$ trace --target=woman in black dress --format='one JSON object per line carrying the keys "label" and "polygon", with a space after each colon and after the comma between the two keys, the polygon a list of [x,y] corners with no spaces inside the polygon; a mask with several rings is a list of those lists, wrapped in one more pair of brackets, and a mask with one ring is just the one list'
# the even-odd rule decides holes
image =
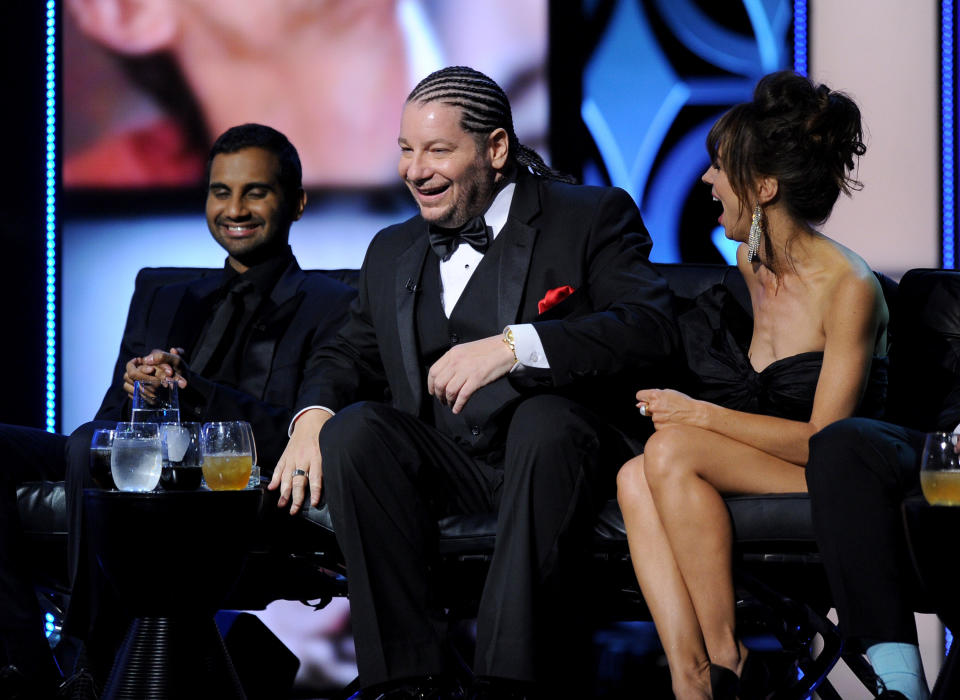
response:
{"label": "woman in black dress", "polygon": [[826,425],[859,412],[879,411],[885,388],[887,311],[879,284],[867,264],[853,252],[819,233],[814,227],[827,219],[839,194],[860,186],[849,174],[864,151],[859,110],[850,98],[789,71],[766,76],[758,83],[752,101],[732,108],[711,130],[707,142],[712,164],[703,177],[723,209],[719,220],[728,238],[741,242],[736,258],[750,293],[754,320],[721,288],[708,289],[680,319],[689,364],[700,383],[695,399],[674,390],[642,390],[637,395],[640,412],[652,418],[656,431],[641,454],[623,466],[618,477],[618,494],[637,578],[664,646],[676,698],[734,697],[747,651],[735,636],[735,605],[731,566],[732,527],[722,497],[731,494],[806,491],[804,471],[810,437]]}

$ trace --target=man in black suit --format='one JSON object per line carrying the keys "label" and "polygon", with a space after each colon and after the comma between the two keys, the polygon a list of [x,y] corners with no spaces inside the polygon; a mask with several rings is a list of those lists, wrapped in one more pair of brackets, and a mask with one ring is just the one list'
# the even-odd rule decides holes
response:
{"label": "man in black suit", "polygon": [[[920,466],[927,431],[960,432],[960,277],[953,271],[913,270],[904,275],[897,290],[896,337],[908,340],[891,344],[891,383],[886,415],[889,422],[859,418],[840,420],[811,437],[806,474],[814,526],[846,650],[866,655],[881,684],[879,698],[923,700],[929,696],[918,643],[914,611],[925,605],[923,589],[911,558],[904,527],[903,501],[921,495]],[[938,677],[940,697],[954,697],[960,677],[956,654],[952,655]]]}
{"label": "man in black suit", "polygon": [[[651,242],[633,201],[620,189],[573,186],[515,138],[508,98],[494,81],[472,69],[455,66],[427,76],[408,97],[401,120],[399,173],[419,206],[421,214],[380,232],[370,245],[361,272],[360,294],[336,342],[317,349],[305,378],[290,440],[269,487],[280,488],[279,505],[299,510],[309,481],[309,504],[320,502],[321,482],[347,566],[353,624],[363,697],[421,697],[415,693],[458,693],[434,614],[427,568],[436,552],[437,518],[450,514],[498,511],[497,543],[479,610],[475,669],[480,693],[524,695],[549,680],[545,671],[563,661],[548,655],[554,646],[579,649],[575,566],[599,503],[613,492],[615,470],[635,451],[607,418],[623,424],[633,416],[638,375],[663,363],[676,345],[669,291],[647,260]],[[360,388],[373,380],[387,384],[392,403],[355,403]]]}
{"label": "man in black suit", "polygon": [[[100,607],[106,593],[95,562],[83,556],[82,508],[83,488],[91,485],[87,453],[93,429],[129,419],[129,402],[135,380],[156,381],[161,375],[178,381],[182,420],[247,420],[253,425],[262,464],[273,464],[285,445],[286,429],[311,347],[332,337],[343,322],[355,291],[323,275],[307,275],[299,266],[288,245],[290,225],[301,217],[306,202],[298,154],[283,134],[263,125],[247,124],[229,129],[213,145],[209,159],[206,216],[211,234],[228,255],[223,272],[198,274],[184,271],[183,281],[158,283],[156,274],[146,269],[138,277],[112,382],[94,421],[80,427],[70,438],[7,425],[0,432],[0,453],[10,459],[17,483],[31,479],[66,480],[73,589],[67,631],[86,640],[87,663],[99,684],[103,682],[125,621],[108,606]],[[42,632],[42,620],[28,576],[19,561],[20,540],[14,482],[6,468],[0,539],[0,608],[7,623],[3,629],[4,664],[14,664],[40,684],[55,675]]]}

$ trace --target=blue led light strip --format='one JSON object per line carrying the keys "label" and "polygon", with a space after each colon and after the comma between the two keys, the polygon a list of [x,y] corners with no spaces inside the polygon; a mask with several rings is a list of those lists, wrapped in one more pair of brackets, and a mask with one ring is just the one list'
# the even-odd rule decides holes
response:
{"label": "blue led light strip", "polygon": [[799,75],[807,76],[808,72],[808,4],[806,0],[794,0],[794,69]]}
{"label": "blue led light strip", "polygon": [[956,265],[956,230],[955,205],[956,183],[955,160],[955,63],[954,58],[955,0],[943,0],[941,6],[941,133],[942,155],[942,268],[947,269],[954,269]]}
{"label": "blue led light strip", "polygon": [[45,169],[46,183],[45,229],[46,235],[46,366],[45,385],[46,431],[56,432],[56,320],[56,127],[56,0],[46,0],[46,69],[45,73],[46,125],[46,165]]}

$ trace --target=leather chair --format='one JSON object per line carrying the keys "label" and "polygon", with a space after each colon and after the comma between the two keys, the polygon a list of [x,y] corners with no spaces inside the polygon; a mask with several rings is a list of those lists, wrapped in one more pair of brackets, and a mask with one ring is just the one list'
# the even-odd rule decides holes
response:
{"label": "leather chair", "polygon": [[[822,699],[839,698],[825,677],[843,652],[838,630],[825,616],[832,604],[812,529],[809,500],[806,494],[770,494],[727,498],[736,540],[734,558],[738,603],[738,630],[761,639],[771,655],[786,660],[787,674],[774,683],[775,697],[802,698],[815,688]],[[960,330],[960,272],[918,269],[907,272],[899,284],[878,274],[891,314],[890,410],[886,419],[923,428],[933,423],[922,407],[939,406],[958,370],[956,345]],[[301,600],[318,608],[346,592],[346,574],[326,507],[309,509],[294,519],[277,512],[268,497],[260,537],[228,606],[238,609],[260,609],[276,599]],[[453,616],[469,617],[474,611],[493,546],[495,517],[491,514],[449,517],[440,521],[441,589],[450,593],[444,604]],[[622,517],[614,499],[603,507],[593,532],[594,590],[583,592],[603,602],[602,617],[615,620],[649,619],[630,566]],[[22,522],[34,547],[37,581],[64,591],[66,525],[62,484],[26,483],[18,492]],[[746,287],[736,268],[719,265],[657,265],[678,297],[689,298],[719,282],[728,286],[746,310],[751,311]],[[846,660],[868,688],[872,686],[869,668],[853,656]],[[342,281],[357,284],[356,270],[327,271]]]}

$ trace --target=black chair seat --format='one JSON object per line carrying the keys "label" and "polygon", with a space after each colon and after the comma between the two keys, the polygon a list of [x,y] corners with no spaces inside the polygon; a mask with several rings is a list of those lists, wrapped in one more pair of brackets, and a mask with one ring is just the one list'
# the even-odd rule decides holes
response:
{"label": "black chair seat", "polygon": [[65,537],[67,530],[67,523],[65,491],[63,482],[36,481],[23,483],[17,490],[18,511],[24,531],[29,539]]}
{"label": "black chair seat", "polygon": [[24,550],[35,581],[40,586],[61,593],[69,593],[69,577],[66,553],[67,549],[67,520],[64,482],[24,482],[17,490],[17,500],[20,519],[29,546]]}
{"label": "black chair seat", "polygon": [[[805,493],[736,496],[725,499],[734,524],[735,539],[740,550],[769,552],[794,551],[815,554],[816,548],[812,526],[809,498]],[[438,521],[440,536],[439,551],[441,555],[472,555],[492,552],[495,538],[496,515],[492,513],[448,516]],[[600,551],[626,551],[626,535],[622,515],[616,500],[610,499],[601,510],[593,531],[594,549]],[[328,510],[324,507],[307,509],[303,517],[317,527],[333,534],[333,527]]]}

